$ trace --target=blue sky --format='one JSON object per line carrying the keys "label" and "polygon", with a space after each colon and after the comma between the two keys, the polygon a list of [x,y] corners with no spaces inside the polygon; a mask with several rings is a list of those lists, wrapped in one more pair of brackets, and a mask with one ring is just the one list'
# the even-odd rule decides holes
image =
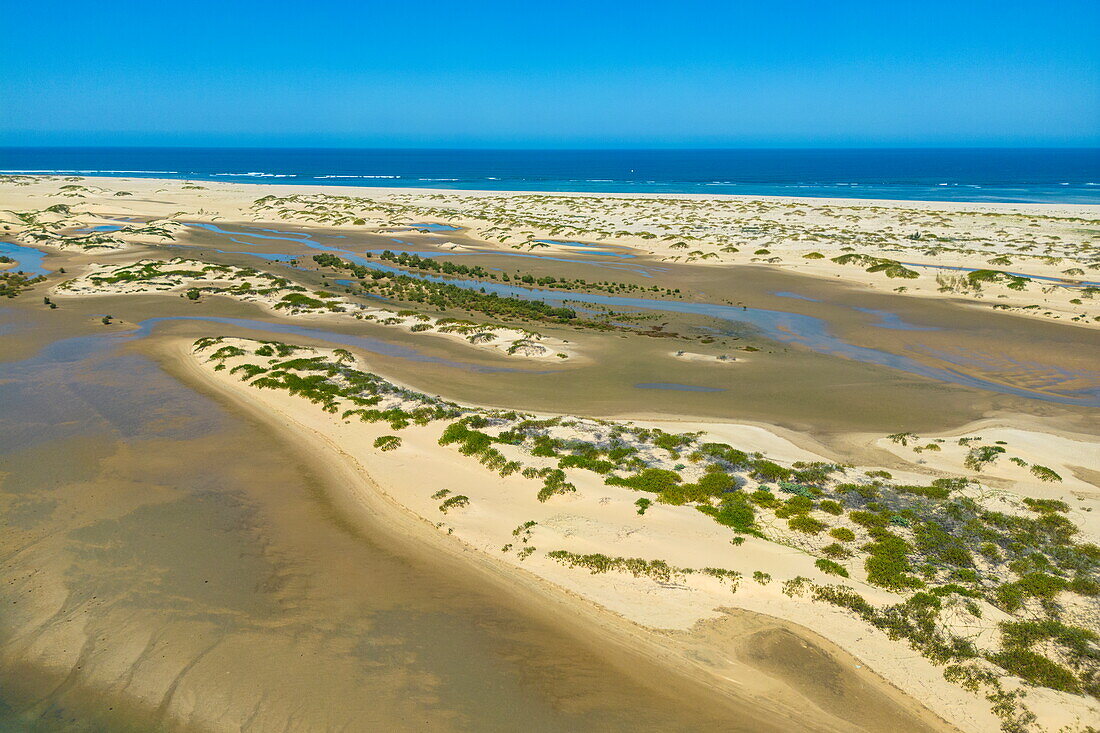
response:
{"label": "blue sky", "polygon": [[213,3],[2,1],[6,30],[0,64],[0,145],[243,145],[474,147],[1096,146],[1100,135],[1100,2],[842,0],[737,2],[557,0],[553,2],[381,2],[221,0]]}

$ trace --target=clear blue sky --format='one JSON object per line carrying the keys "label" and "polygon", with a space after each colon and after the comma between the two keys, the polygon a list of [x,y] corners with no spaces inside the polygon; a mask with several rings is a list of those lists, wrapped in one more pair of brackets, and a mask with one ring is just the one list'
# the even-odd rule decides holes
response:
{"label": "clear blue sky", "polygon": [[464,147],[1100,146],[1100,4],[1097,0],[909,2],[905,0],[607,1],[324,1],[63,2],[47,0],[2,0],[5,33],[0,58],[0,145],[244,145]]}

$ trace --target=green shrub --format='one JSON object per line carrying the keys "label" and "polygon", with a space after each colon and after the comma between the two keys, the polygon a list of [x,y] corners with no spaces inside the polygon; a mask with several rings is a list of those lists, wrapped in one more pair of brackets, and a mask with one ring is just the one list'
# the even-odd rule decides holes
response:
{"label": "green shrub", "polygon": [[850,529],[843,527],[838,527],[830,530],[829,535],[838,540],[846,542],[852,542],[855,538],[855,534]]}
{"label": "green shrub", "polygon": [[970,449],[963,462],[966,467],[975,471],[981,471],[985,465],[992,462],[1001,454],[1005,453],[1005,449],[1000,446],[992,445],[994,446],[978,446]]}
{"label": "green shrub", "polygon": [[875,531],[876,541],[868,544],[863,549],[871,554],[864,561],[869,583],[894,590],[923,587],[924,583],[917,578],[907,574],[913,570],[907,557],[910,545],[901,538],[883,530]]}
{"label": "green shrub", "polygon": [[882,528],[886,526],[887,520],[883,517],[875,513],[861,510],[856,510],[849,513],[849,519],[853,522],[869,529],[874,528]]}
{"label": "green shrub", "polygon": [[1079,681],[1071,671],[1043,656],[1026,649],[1014,649],[990,655],[987,658],[1010,673],[1033,684],[1079,695],[1081,690]]}
{"label": "green shrub", "polygon": [[469,503],[469,497],[462,495],[456,495],[450,497],[443,501],[439,507],[440,512],[446,513],[452,509],[461,508],[467,506]]}
{"label": "green shrub", "polygon": [[827,556],[833,558],[845,559],[851,557],[852,552],[838,543],[833,543],[822,548],[821,552]]}
{"label": "green shrub", "polygon": [[816,567],[826,574],[844,577],[849,577],[848,571],[842,566],[834,561],[822,558],[818,558],[815,562]]}
{"label": "green shrub", "polygon": [[1043,619],[1036,621],[1002,622],[1000,626],[1002,633],[1002,645],[1005,650],[1018,649],[1029,649],[1038,642],[1053,641],[1065,649],[1074,659],[1079,660],[1095,656],[1092,646],[1100,637],[1091,630],[1067,625],[1055,619]]}
{"label": "green shrub", "polygon": [[749,456],[742,451],[733,448],[727,444],[719,443],[704,443],[699,448],[699,452],[703,454],[729,463],[734,467],[746,467],[750,462]]}
{"label": "green shrub", "polygon": [[762,459],[756,459],[751,462],[751,470],[750,475],[755,479],[762,482],[774,482],[784,480],[790,477],[792,470],[781,466],[773,462]]}
{"label": "green shrub", "polygon": [[447,426],[438,441],[439,445],[448,445],[454,443],[460,443],[460,452],[464,455],[473,455],[484,452],[490,448],[493,442],[492,436],[476,430],[472,430],[464,423],[460,421]]}
{"label": "green shrub", "polygon": [[714,518],[718,523],[743,533],[759,535],[754,522],[755,513],[750,503],[742,495],[734,495],[731,499],[718,508],[707,505],[697,507],[697,510]]}
{"label": "green shrub", "polygon": [[1065,513],[1069,512],[1069,506],[1063,501],[1047,499],[1037,499],[1026,497],[1023,500],[1024,504],[1032,510],[1041,513],[1050,513],[1054,512]]}
{"label": "green shrub", "polygon": [[382,451],[389,451],[394,450],[400,446],[402,441],[400,437],[391,435],[385,435],[377,438],[373,443],[374,447]]}
{"label": "green shrub", "polygon": [[1067,584],[1064,579],[1040,572],[1032,572],[1024,575],[1015,583],[1028,596],[1043,598],[1052,598],[1066,588]]}
{"label": "green shrub", "polygon": [[918,436],[911,432],[902,432],[886,436],[888,439],[897,444],[904,446],[908,446],[908,442],[911,440],[917,440]]}
{"label": "green shrub", "polygon": [[749,494],[749,499],[756,505],[766,508],[776,508],[780,503],[773,493],[764,489],[759,489]]}
{"label": "green shrub", "polygon": [[1048,482],[1062,482],[1062,477],[1051,469],[1041,465],[1033,464],[1030,469],[1031,473],[1041,480]]}
{"label": "green shrub", "polygon": [[711,496],[718,496],[734,489],[736,485],[734,478],[730,475],[720,470],[711,470],[708,466],[708,471],[701,477],[697,483],[700,490]]}
{"label": "green shrub", "polygon": [[605,484],[623,486],[637,490],[659,493],[680,483],[682,479],[678,473],[667,469],[647,468],[632,476],[623,478],[615,476],[610,476],[605,479]]}
{"label": "green shrub", "polygon": [[1091,597],[1100,595],[1100,582],[1093,578],[1082,575],[1078,575],[1072,579],[1067,588],[1077,594]]}
{"label": "green shrub", "polygon": [[607,474],[615,468],[615,464],[610,461],[591,458],[579,455],[569,455],[561,458],[558,463],[559,468],[566,468],[577,467],[592,471],[601,474]]}
{"label": "green shrub", "polygon": [[788,526],[793,530],[809,534],[815,535],[820,533],[826,529],[827,525],[805,514],[799,514],[788,520]]}
{"label": "green shrub", "polygon": [[950,491],[947,487],[933,485],[928,487],[908,485],[896,485],[891,487],[896,491],[934,499],[947,499],[949,495]]}
{"label": "green shrub", "polygon": [[801,514],[805,514],[813,510],[815,505],[812,500],[802,496],[794,496],[776,510],[776,516],[780,518],[786,518]]}
{"label": "green shrub", "polygon": [[547,552],[548,557],[570,567],[585,567],[593,574],[612,572],[627,572],[636,577],[648,577],[661,582],[669,582],[676,577],[692,571],[688,569],[672,567],[662,560],[654,560],[650,561],[640,558],[612,557],[597,553],[582,555],[562,550]]}

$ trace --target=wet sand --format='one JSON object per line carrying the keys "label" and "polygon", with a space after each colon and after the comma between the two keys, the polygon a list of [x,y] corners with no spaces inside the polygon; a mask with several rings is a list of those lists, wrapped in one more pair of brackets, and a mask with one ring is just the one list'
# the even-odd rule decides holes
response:
{"label": "wet sand", "polygon": [[[183,383],[157,365],[156,341],[122,345],[96,335],[53,342],[31,359],[0,364],[0,492],[5,582],[0,593],[6,612],[0,631],[0,717],[9,727],[45,730],[309,730],[360,729],[514,730],[517,720],[531,730],[726,730],[841,729],[830,712],[792,710],[767,699],[749,700],[715,686],[664,653],[640,652],[639,637],[612,622],[591,624],[595,611],[578,612],[574,598],[547,602],[546,589],[514,582],[409,534],[393,516],[351,500],[343,485],[350,476],[317,446],[289,440],[257,415]],[[738,663],[816,698],[821,690],[798,678],[799,655],[792,652],[786,672],[746,658]],[[911,720],[904,707],[885,698],[880,708],[868,703],[867,730],[883,730]],[[779,632],[783,625],[757,619],[754,627]],[[805,653],[841,659],[813,644]],[[838,662],[840,680],[852,673]]]}
{"label": "wet sand", "polygon": [[84,360],[78,352],[94,343],[63,342],[31,362],[3,364],[3,500],[6,610],[0,646],[4,718],[29,727],[126,730],[173,729],[329,730],[345,728],[507,730],[521,719],[537,730],[574,730],[585,720],[596,728],[710,729],[730,711],[720,696],[707,701],[673,680],[656,690],[637,666],[600,651],[553,619],[484,586],[456,563],[428,552],[371,515],[348,515],[317,457],[215,401],[184,387],[137,353],[98,353]]}

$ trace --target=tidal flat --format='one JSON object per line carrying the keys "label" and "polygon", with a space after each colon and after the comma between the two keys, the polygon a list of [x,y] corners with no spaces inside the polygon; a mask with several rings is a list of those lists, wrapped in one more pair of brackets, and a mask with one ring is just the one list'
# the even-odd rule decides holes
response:
{"label": "tidal flat", "polygon": [[346,729],[537,730],[1085,730],[1097,709],[1097,407],[1100,403],[1095,208],[685,197],[520,195],[17,176],[0,179],[7,298],[0,302],[0,470],[7,613],[0,625],[0,719],[15,730],[325,730]]}
{"label": "tidal flat", "polygon": [[[518,719],[535,730],[713,728],[731,712],[723,697],[677,682],[626,652],[608,647],[485,581],[450,558],[428,552],[376,516],[350,508],[321,460],[226,404],[165,374],[155,359],[104,334],[69,336],[45,343],[34,357],[0,363],[0,494],[6,581],[0,594],[5,610],[0,642],[0,721],[9,730],[254,730],[419,729],[423,723],[442,730],[512,730]],[[23,314],[33,328],[41,315]]]}

